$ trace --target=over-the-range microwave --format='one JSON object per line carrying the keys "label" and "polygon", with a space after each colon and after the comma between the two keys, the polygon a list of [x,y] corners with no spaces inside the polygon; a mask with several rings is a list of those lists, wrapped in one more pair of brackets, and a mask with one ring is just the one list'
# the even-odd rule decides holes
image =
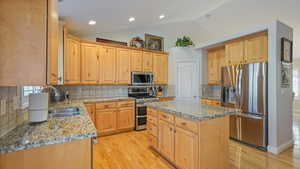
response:
{"label": "over-the-range microwave", "polygon": [[132,72],[131,83],[131,85],[136,85],[140,86],[141,85],[145,86],[152,85],[154,81],[154,77],[153,73],[147,72]]}

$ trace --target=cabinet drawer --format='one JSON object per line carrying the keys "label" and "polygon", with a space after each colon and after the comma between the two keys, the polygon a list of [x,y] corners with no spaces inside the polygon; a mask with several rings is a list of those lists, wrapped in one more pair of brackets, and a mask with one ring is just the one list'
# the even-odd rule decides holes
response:
{"label": "cabinet drawer", "polygon": [[151,123],[157,126],[157,117],[156,117],[149,115],[147,117],[147,123]]}
{"label": "cabinet drawer", "polygon": [[174,115],[162,112],[159,112],[159,119],[162,120],[172,123],[174,123]]}
{"label": "cabinet drawer", "polygon": [[150,134],[149,133],[148,138],[150,146],[156,149],[158,149],[158,141],[157,137],[154,136]]}
{"label": "cabinet drawer", "polygon": [[152,108],[147,108],[147,115],[150,115],[154,117],[157,117],[158,113],[158,111]]}
{"label": "cabinet drawer", "polygon": [[147,123],[147,129],[148,133],[156,137],[158,136],[158,128],[154,125],[151,123]]}
{"label": "cabinet drawer", "polygon": [[175,121],[176,126],[180,127],[184,129],[189,130],[193,132],[197,133],[197,129],[198,129],[197,123],[189,120],[178,117],[177,118],[176,116]]}
{"label": "cabinet drawer", "polygon": [[135,105],[134,101],[130,101],[126,100],[128,101],[121,101],[117,103],[118,107],[134,107]]}
{"label": "cabinet drawer", "polygon": [[117,107],[117,103],[115,102],[102,102],[100,103],[96,103],[96,109],[107,109],[116,108]]}

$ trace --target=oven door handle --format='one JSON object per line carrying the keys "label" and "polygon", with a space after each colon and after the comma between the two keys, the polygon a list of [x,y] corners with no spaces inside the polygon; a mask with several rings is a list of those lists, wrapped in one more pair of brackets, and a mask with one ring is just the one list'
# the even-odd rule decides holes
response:
{"label": "oven door handle", "polygon": [[138,118],[144,118],[148,116],[146,115],[142,115],[144,116],[135,116]]}

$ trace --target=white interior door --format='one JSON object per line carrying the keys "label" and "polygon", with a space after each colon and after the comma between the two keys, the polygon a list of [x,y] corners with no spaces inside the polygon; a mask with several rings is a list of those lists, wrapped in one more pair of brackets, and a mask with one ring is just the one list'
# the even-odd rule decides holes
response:
{"label": "white interior door", "polygon": [[198,72],[197,68],[197,64],[194,62],[184,62],[180,63],[177,63],[177,88],[176,97],[179,99],[190,100],[197,99],[199,94],[198,95],[197,81],[198,83],[197,72]]}

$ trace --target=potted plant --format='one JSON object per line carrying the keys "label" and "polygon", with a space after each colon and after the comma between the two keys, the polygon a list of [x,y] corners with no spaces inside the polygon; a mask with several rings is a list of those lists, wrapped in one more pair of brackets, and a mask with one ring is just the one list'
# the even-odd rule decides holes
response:
{"label": "potted plant", "polygon": [[178,47],[183,47],[194,46],[194,44],[190,37],[186,36],[183,36],[183,38],[177,38],[177,40],[175,46]]}

